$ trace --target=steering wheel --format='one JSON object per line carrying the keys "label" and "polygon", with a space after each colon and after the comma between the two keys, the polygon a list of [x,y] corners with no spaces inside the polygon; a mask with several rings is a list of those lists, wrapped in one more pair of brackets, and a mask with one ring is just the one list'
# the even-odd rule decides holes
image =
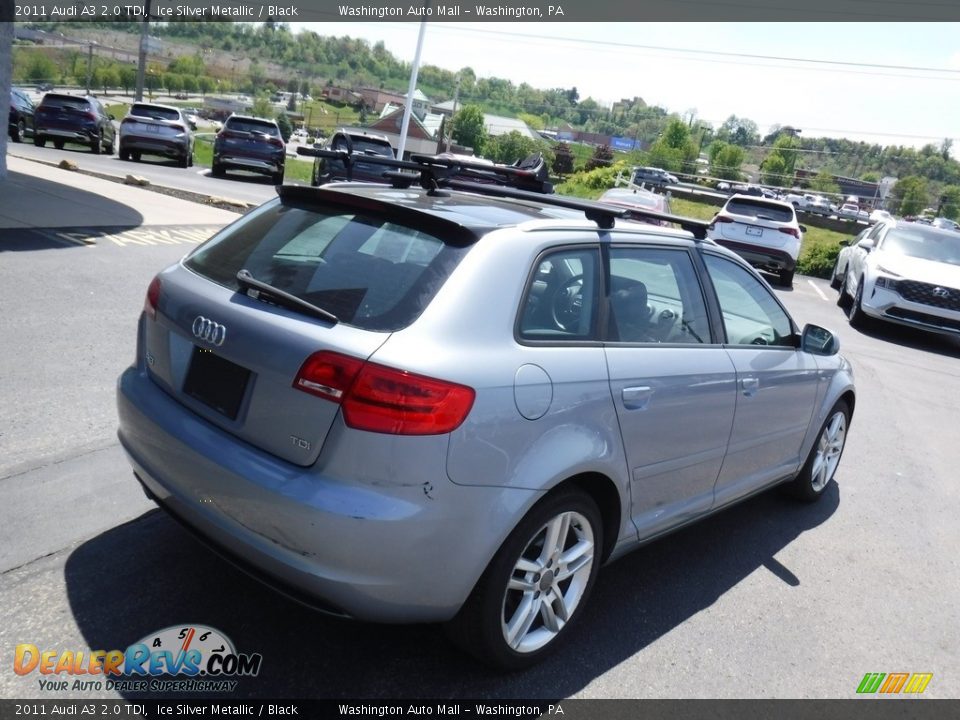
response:
{"label": "steering wheel", "polygon": [[579,330],[579,325],[583,308],[583,274],[579,274],[570,277],[553,292],[551,303],[552,320],[559,329],[569,332],[575,332]]}

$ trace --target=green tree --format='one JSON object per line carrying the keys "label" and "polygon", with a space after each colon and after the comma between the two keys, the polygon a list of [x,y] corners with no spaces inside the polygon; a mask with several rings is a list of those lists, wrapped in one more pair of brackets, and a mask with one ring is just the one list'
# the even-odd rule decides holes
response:
{"label": "green tree", "polygon": [[451,137],[460,145],[472,148],[475,154],[480,155],[483,151],[488,136],[485,123],[484,113],[479,105],[471,104],[463,107],[454,117],[452,122]]}
{"label": "green tree", "polygon": [[741,180],[741,167],[745,158],[744,149],[738,146],[718,140],[709,145],[708,155],[710,172],[712,176],[731,180]]}
{"label": "green tree", "polygon": [[649,161],[651,165],[678,172],[690,172],[694,170],[695,159],[697,155],[697,146],[691,138],[689,127],[680,118],[672,118],[665,127],[659,138],[654,142],[649,151]]}
{"label": "green tree", "polygon": [[285,113],[280,113],[277,118],[277,124],[284,142],[288,142],[293,133],[293,127],[288,117]]}
{"label": "green tree", "polygon": [[262,94],[255,98],[251,111],[252,115],[255,117],[267,119],[272,119],[274,116],[273,108],[268,97]]}
{"label": "green tree", "polygon": [[787,169],[786,162],[782,155],[775,153],[771,153],[763,162],[761,168],[761,181],[767,185],[786,187],[792,184],[792,180],[787,183]]}
{"label": "green tree", "polygon": [[543,143],[523,135],[518,131],[510,131],[512,132],[489,139],[485,145],[484,156],[498,163],[512,164],[536,152],[546,152]]}
{"label": "green tree", "polygon": [[57,68],[54,62],[48,57],[41,53],[32,53],[26,65],[25,74],[23,79],[32,82],[53,81],[57,72]]}
{"label": "green tree", "polygon": [[93,77],[93,81],[96,86],[102,88],[106,95],[109,88],[119,86],[121,81],[119,72],[113,66],[98,67],[94,72]]}
{"label": "green tree", "polygon": [[793,185],[800,144],[798,138],[785,134],[780,134],[774,143],[773,148],[761,165],[762,179],[765,184],[783,187],[789,187]]}
{"label": "green tree", "polygon": [[723,140],[743,147],[745,146],[757,144],[760,138],[757,124],[751,120],[731,115],[720,127],[717,131],[716,135],[717,139]]}
{"label": "green tree", "polygon": [[125,65],[121,67],[119,74],[120,78],[120,85],[123,89],[125,94],[128,94],[130,90],[136,86],[136,68],[133,66]]}
{"label": "green tree", "polygon": [[926,179],[915,176],[907,176],[899,180],[894,186],[891,192],[891,200],[890,205],[891,211],[897,214],[907,216],[917,215],[927,206],[928,198],[928,188]]}
{"label": "green tree", "polygon": [[207,76],[202,76],[198,78],[198,83],[200,92],[204,95],[214,90],[216,86],[216,82],[211,78]]}
{"label": "green tree", "polygon": [[839,194],[841,190],[839,185],[835,182],[833,175],[822,169],[810,182],[810,188],[818,192],[833,194]]}
{"label": "green tree", "polygon": [[588,160],[585,165],[585,169],[587,172],[600,168],[607,168],[613,165],[613,151],[606,145],[601,145],[596,147],[593,154]]}
{"label": "green tree", "polygon": [[940,202],[941,204],[941,215],[953,219],[957,219],[960,215],[960,186],[955,186],[951,185],[943,188],[941,192]]}

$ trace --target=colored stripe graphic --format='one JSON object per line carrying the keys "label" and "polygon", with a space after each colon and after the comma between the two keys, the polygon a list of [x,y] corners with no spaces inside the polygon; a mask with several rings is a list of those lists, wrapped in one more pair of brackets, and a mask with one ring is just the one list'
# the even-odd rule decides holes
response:
{"label": "colored stripe graphic", "polygon": [[903,691],[905,693],[923,693],[933,676],[933,673],[914,673],[907,684]]}
{"label": "colored stripe graphic", "polygon": [[878,689],[885,676],[885,673],[866,673],[857,689],[856,693],[867,694],[875,693]]}

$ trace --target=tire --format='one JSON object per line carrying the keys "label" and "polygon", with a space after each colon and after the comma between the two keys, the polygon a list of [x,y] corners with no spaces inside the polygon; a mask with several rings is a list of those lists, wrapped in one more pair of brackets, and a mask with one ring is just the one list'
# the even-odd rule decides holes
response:
{"label": "tire", "polygon": [[281,170],[281,172],[272,174],[271,178],[274,185],[282,185],[283,183],[284,174]]}
{"label": "tire", "polygon": [[188,155],[188,163],[187,167],[193,167],[194,163],[194,161],[193,150],[191,149]]}
{"label": "tire", "polygon": [[224,169],[222,165],[217,163],[213,163],[211,171],[212,176],[220,178],[220,177],[224,177],[225,173]]}
{"label": "tire", "polygon": [[130,159],[130,155],[129,151],[121,147],[118,154],[121,161],[127,161]]}
{"label": "tire", "polygon": [[[594,501],[579,489],[567,488],[549,494],[530,510],[504,542],[456,617],[445,628],[449,637],[465,651],[485,663],[502,670],[517,670],[534,665],[555,649],[569,633],[570,626],[579,616],[589,597],[599,568],[603,536],[600,513]],[[575,570],[558,561],[561,556],[570,555],[573,548],[581,548],[574,556]],[[565,529],[564,533],[551,541],[550,536]]]}
{"label": "tire", "polygon": [[13,133],[11,133],[11,139],[16,143],[22,143],[25,137],[26,133],[26,125],[23,119],[19,120]]}
{"label": "tire", "polygon": [[131,156],[134,162],[140,162],[142,156],[140,151],[131,151]]}
{"label": "tire", "polygon": [[61,150],[64,148],[65,142],[62,140],[54,140],[53,142],[54,146],[57,150]]}
{"label": "tire", "polygon": [[840,400],[834,405],[820,429],[819,434],[801,471],[785,488],[790,495],[804,502],[814,502],[821,497],[835,473],[844,449],[847,430],[850,423],[850,409],[845,400]]}
{"label": "tire", "polygon": [[862,309],[862,303],[863,287],[864,281],[861,276],[856,293],[847,310],[847,315],[848,321],[851,327],[863,329],[868,323],[868,318]]}
{"label": "tire", "polygon": [[106,145],[105,150],[106,154],[111,155],[111,157],[114,153],[114,141],[112,140]]}
{"label": "tire", "polygon": [[779,273],[779,282],[781,286],[788,288],[792,288],[795,271],[791,270],[782,269]]}
{"label": "tire", "polygon": [[186,168],[190,167],[191,163],[191,157],[189,154],[185,154],[179,158],[178,157],[177,166],[181,168]]}
{"label": "tire", "polygon": [[103,153],[103,137],[101,132],[94,140],[91,144],[91,149],[93,153],[98,155]]}
{"label": "tire", "polygon": [[34,134],[34,145],[38,147],[44,147],[46,143],[46,139],[40,135]]}

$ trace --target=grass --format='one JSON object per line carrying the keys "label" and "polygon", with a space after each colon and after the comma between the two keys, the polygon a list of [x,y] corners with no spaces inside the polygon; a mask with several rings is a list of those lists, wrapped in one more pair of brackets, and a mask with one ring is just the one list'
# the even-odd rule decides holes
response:
{"label": "grass", "polygon": [[106,104],[105,109],[108,115],[113,115],[116,120],[120,121],[126,116],[131,105],[127,103],[115,103],[113,104]]}
{"label": "grass", "polygon": [[340,106],[320,100],[315,100],[298,107],[298,111],[302,114],[307,127],[320,129],[326,137],[341,126],[352,126],[360,124],[360,113],[350,106]]}
{"label": "grass", "polygon": [[[312,162],[304,161],[291,158],[287,158],[285,164],[285,171],[284,178],[286,182],[299,182],[309,184],[312,176]],[[213,142],[213,136],[201,136],[195,138],[194,153],[194,166],[212,168]]]}

